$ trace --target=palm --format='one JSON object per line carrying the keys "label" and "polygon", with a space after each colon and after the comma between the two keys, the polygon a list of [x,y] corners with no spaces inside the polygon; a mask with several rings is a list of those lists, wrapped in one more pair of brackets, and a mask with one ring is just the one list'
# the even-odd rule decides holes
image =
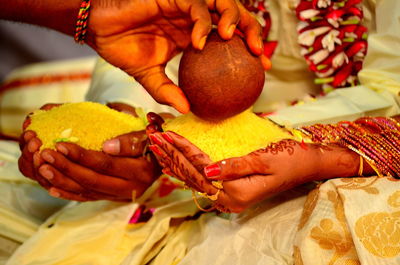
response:
{"label": "palm", "polygon": [[206,38],[212,27],[211,14],[212,11],[218,24],[218,30],[222,38],[227,39],[231,38],[236,25],[243,30],[250,48],[257,55],[262,54],[261,40],[259,36],[260,26],[254,18],[235,0],[163,0],[129,1],[103,0],[93,2],[90,18],[86,42],[98,52],[102,57],[115,66],[122,69],[137,80],[150,94],[159,103],[168,104],[174,107],[179,111],[185,113],[189,111],[189,104],[183,92],[165,75],[165,65],[175,55],[191,43],[195,48],[203,49]]}
{"label": "palm", "polygon": [[133,76],[137,77],[142,75],[144,71],[148,71],[152,69],[156,69],[163,68],[170,59],[189,45],[191,41],[190,36],[190,27],[177,27],[176,25],[182,24],[186,21],[177,18],[175,25],[170,21],[160,18],[157,22],[110,36],[100,37],[97,39],[98,45],[97,52],[104,58],[111,63],[116,65]]}

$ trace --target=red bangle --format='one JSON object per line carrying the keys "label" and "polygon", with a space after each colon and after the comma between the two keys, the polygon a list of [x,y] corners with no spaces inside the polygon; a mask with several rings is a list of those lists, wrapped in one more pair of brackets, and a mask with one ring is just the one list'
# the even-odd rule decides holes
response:
{"label": "red bangle", "polygon": [[80,8],[78,15],[77,20],[75,31],[75,34],[74,38],[76,42],[80,44],[84,44],[87,28],[87,24],[89,15],[90,5],[91,0],[82,0]]}

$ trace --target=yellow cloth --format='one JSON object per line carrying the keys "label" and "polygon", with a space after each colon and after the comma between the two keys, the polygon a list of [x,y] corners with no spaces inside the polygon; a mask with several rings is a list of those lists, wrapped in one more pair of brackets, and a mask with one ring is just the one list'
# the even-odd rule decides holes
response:
{"label": "yellow cloth", "polygon": [[400,181],[389,178],[379,178],[374,176],[366,178],[351,178],[330,180],[309,194],[295,239],[295,265],[342,264],[358,265],[363,264],[372,264],[393,265],[400,264]]}

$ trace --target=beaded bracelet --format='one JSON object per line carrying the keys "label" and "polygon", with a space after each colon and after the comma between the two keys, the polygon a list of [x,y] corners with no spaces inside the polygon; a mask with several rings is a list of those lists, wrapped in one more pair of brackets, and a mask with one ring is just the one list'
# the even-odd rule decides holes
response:
{"label": "beaded bracelet", "polygon": [[74,38],[76,42],[80,44],[84,44],[87,28],[88,19],[89,15],[90,5],[91,0],[82,0],[79,12],[78,14]]}
{"label": "beaded bracelet", "polygon": [[348,148],[363,157],[368,164],[374,169],[379,176],[385,175],[400,178],[400,125],[395,119],[380,117],[364,117],[352,122],[345,121],[334,124],[318,124],[310,126],[305,126],[299,129],[303,133],[311,138],[314,142],[321,143],[335,143]]}

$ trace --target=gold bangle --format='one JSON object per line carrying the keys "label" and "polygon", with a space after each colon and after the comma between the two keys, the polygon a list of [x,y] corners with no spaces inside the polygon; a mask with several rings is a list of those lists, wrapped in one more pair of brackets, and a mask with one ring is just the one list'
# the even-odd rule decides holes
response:
{"label": "gold bangle", "polygon": [[359,156],[360,160],[358,174],[358,176],[362,177],[363,175],[364,166],[363,165],[363,157],[361,156]]}
{"label": "gold bangle", "polygon": [[205,209],[200,205],[198,201],[194,190],[192,188],[191,192],[192,190],[192,198],[194,201],[198,209],[205,212],[210,212],[214,210],[215,210],[215,206],[214,205],[207,209]]}

